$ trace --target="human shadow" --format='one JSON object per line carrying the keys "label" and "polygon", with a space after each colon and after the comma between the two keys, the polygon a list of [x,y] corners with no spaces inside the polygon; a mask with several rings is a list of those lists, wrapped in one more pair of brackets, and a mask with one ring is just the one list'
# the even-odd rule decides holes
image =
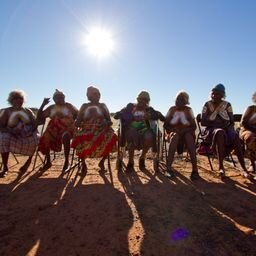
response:
{"label": "human shadow", "polygon": [[128,232],[133,222],[133,216],[125,198],[125,194],[116,189],[110,184],[86,184],[83,177],[77,176],[68,179],[60,178],[51,179],[43,177],[38,178],[32,177],[12,191],[12,185],[0,186],[1,195],[6,198],[0,205],[1,212],[0,229],[1,238],[0,241],[0,255],[93,255],[129,255],[128,240]]}
{"label": "human shadow", "polygon": [[[248,234],[248,238],[242,243],[245,247],[246,242],[250,241],[251,237],[256,243],[256,235],[255,237],[256,226],[255,217],[254,219],[256,200],[255,189],[250,182],[247,186],[227,176],[222,181],[217,183],[213,182],[200,182],[196,184],[197,188],[204,191],[205,195],[205,199],[208,204],[217,211],[232,224],[237,227],[244,231],[245,234]],[[229,238],[234,242],[240,243],[238,242],[240,241],[236,238]],[[256,249],[254,249],[254,253],[256,253]]]}
{"label": "human shadow", "polygon": [[[166,178],[161,172],[152,175],[148,182],[142,181],[136,172],[128,175],[121,172],[118,177],[124,188],[128,196],[133,203],[138,213],[138,217],[144,230],[144,235],[140,249],[140,255],[255,255],[254,245],[256,240],[255,237],[247,235],[243,232],[228,219],[223,216],[216,210],[208,199],[208,194],[209,190],[214,194],[214,188],[204,191],[207,186],[208,182],[202,179],[192,182],[184,176],[177,172],[174,178],[170,179]],[[230,191],[227,187],[223,187],[223,196]]]}

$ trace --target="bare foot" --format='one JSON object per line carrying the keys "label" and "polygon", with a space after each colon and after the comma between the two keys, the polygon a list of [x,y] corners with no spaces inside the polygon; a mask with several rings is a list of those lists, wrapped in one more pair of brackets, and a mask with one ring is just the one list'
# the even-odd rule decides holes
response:
{"label": "bare foot", "polygon": [[3,170],[0,174],[0,178],[1,178],[5,177],[8,172],[8,167],[6,166],[4,166]]}

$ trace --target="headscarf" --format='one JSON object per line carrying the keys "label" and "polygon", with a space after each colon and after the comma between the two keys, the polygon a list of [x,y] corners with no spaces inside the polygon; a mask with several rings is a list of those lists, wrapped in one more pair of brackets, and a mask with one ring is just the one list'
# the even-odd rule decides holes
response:
{"label": "headscarf", "polygon": [[88,98],[91,98],[92,95],[97,94],[100,96],[100,92],[99,89],[93,86],[89,86],[87,89],[87,94],[86,94]]}
{"label": "headscarf", "polygon": [[188,93],[184,91],[179,91],[181,92],[178,92],[175,99],[177,99],[179,97],[183,97],[184,101],[185,99],[185,104],[187,105],[191,104],[189,102],[189,97]]}
{"label": "headscarf", "polygon": [[137,99],[137,100],[140,99],[145,99],[148,103],[150,101],[150,97],[148,92],[146,91],[142,91],[138,94]]}
{"label": "headscarf", "polygon": [[223,99],[224,98],[226,97],[225,88],[223,84],[217,84],[216,86],[212,88],[212,91],[215,91],[223,95]]}
{"label": "headscarf", "polygon": [[65,97],[64,93],[61,91],[57,89],[56,89],[53,95],[53,98],[55,98],[55,97],[60,95],[64,97]]}

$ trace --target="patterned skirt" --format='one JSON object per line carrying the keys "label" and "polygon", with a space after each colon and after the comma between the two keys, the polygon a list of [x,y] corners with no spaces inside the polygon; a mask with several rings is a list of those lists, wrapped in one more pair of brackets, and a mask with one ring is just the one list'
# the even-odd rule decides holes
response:
{"label": "patterned skirt", "polygon": [[39,146],[39,151],[44,154],[45,154],[51,150],[55,151],[56,152],[60,152],[62,148],[62,138],[65,133],[68,133],[71,138],[72,138],[75,130],[74,121],[69,118],[56,118],[50,120],[45,131],[40,139]]}
{"label": "patterned skirt", "polygon": [[104,157],[108,155],[108,154],[116,149],[117,136],[114,131],[110,126],[104,126],[97,120],[95,120],[95,123],[86,124],[83,128],[75,133],[74,139],[73,139],[71,147],[76,148],[76,154],[81,158],[91,158]]}
{"label": "patterned skirt", "polygon": [[23,155],[32,156],[34,153],[37,147],[39,139],[38,133],[36,131],[32,133],[32,135],[25,137],[16,137],[11,134],[7,132],[1,132],[0,135],[0,153],[5,153],[10,152]]}

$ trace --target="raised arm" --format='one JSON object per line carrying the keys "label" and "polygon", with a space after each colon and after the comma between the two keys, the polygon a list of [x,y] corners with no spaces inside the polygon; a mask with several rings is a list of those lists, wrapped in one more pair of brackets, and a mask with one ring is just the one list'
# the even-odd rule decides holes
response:
{"label": "raised arm", "polygon": [[38,111],[36,121],[37,119],[38,124],[39,123],[43,122],[44,123],[46,118],[49,117],[50,113],[50,107],[49,107],[45,110],[43,110],[45,106],[49,104],[50,100],[50,98],[44,98],[44,99]]}

